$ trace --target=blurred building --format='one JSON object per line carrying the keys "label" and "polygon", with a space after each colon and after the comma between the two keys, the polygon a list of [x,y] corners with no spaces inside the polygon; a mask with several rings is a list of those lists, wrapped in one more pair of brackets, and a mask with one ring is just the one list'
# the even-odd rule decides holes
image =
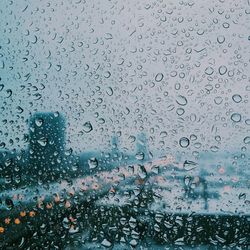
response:
{"label": "blurred building", "polygon": [[147,138],[145,134],[146,133],[141,133],[137,135],[136,152],[136,157],[137,159],[142,161],[146,161],[150,160],[150,156],[148,148]]}
{"label": "blurred building", "polygon": [[29,160],[31,172],[36,172],[39,176],[50,179],[50,177],[55,177],[60,171],[64,155],[65,147],[65,130],[66,130],[64,117],[58,113],[49,112],[47,113],[35,113],[31,118],[29,124]]}

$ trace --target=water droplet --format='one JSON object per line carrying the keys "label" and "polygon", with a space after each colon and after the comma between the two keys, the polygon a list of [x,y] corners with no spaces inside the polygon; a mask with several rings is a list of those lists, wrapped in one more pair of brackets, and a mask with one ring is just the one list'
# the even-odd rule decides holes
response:
{"label": "water droplet", "polygon": [[105,79],[106,78],[109,78],[111,75],[112,74],[108,71],[107,70],[104,74]]}
{"label": "water droplet", "polygon": [[135,156],[136,159],[139,160],[143,160],[144,158],[144,153],[142,152],[137,152]]}
{"label": "water droplet", "polygon": [[240,122],[241,120],[241,115],[238,113],[233,113],[231,116],[231,120],[235,122]]}
{"label": "water droplet", "polygon": [[106,239],[105,239],[101,242],[101,246],[102,244],[103,246],[108,248],[111,247],[112,243]]}
{"label": "water droplet", "polygon": [[37,141],[39,144],[40,145],[43,147],[45,147],[46,146],[48,141],[47,138],[43,137],[42,137],[38,140]]}
{"label": "water droplet", "polygon": [[43,122],[44,122],[42,118],[39,118],[35,119],[35,122],[36,126],[40,127],[41,125],[42,127]]}
{"label": "water droplet", "polygon": [[88,133],[92,131],[93,129],[92,125],[89,121],[85,123],[84,123],[83,127],[83,131],[86,133]]}
{"label": "water droplet", "polygon": [[157,73],[155,77],[155,81],[158,82],[162,81],[162,80],[164,76],[162,73]]}
{"label": "water droplet", "polygon": [[241,199],[245,200],[246,198],[246,193],[240,193],[238,197],[239,197],[240,200],[243,200]]}
{"label": "water droplet", "polygon": [[98,160],[95,158],[93,157],[88,160],[88,164],[90,169],[95,169],[98,165]]}
{"label": "water droplet", "polygon": [[216,146],[211,146],[210,149],[212,152],[218,152],[219,148]]}
{"label": "water droplet", "polygon": [[244,141],[245,144],[250,144],[250,136],[246,136],[248,137],[245,137],[243,141]]}
{"label": "water droplet", "polygon": [[7,99],[8,98],[12,96],[12,90],[11,89],[7,89],[6,91],[7,95]]}
{"label": "water droplet", "polygon": [[224,75],[227,71],[227,67],[223,65],[219,67],[219,73],[220,75]]}
{"label": "water droplet", "polygon": [[24,111],[22,107],[18,106],[17,108],[17,112],[20,114],[24,112],[22,111]]}
{"label": "water droplet", "polygon": [[183,164],[183,168],[187,171],[189,171],[195,169],[197,167],[197,163],[192,161],[186,160],[185,161]]}
{"label": "water droplet", "polygon": [[219,97],[215,97],[214,100],[215,104],[220,105],[222,103],[223,99],[224,98],[217,96]]}
{"label": "water droplet", "polygon": [[106,93],[110,96],[114,95],[113,94],[113,89],[110,87],[108,87],[106,91]]}
{"label": "water droplet", "polygon": [[182,137],[179,141],[180,146],[183,148],[187,148],[189,146],[190,142],[188,138],[184,137]]}
{"label": "water droplet", "polygon": [[224,43],[225,39],[226,38],[222,35],[219,35],[217,38],[217,42],[220,44]]}
{"label": "water droplet", "polygon": [[130,244],[133,248],[134,247],[139,243],[134,239],[133,238],[130,242]]}
{"label": "water droplet", "polygon": [[178,108],[176,111],[176,113],[180,116],[184,114],[185,112],[186,111],[182,108]]}
{"label": "water droplet", "polygon": [[209,66],[209,68],[208,66],[205,70],[205,74],[210,75],[212,75],[214,73],[214,69],[213,68]]}
{"label": "water droplet", "polygon": [[179,95],[176,100],[176,101],[179,105],[184,106],[187,104],[187,100],[185,96]]}
{"label": "water droplet", "polygon": [[242,97],[240,95],[236,94],[232,96],[233,101],[236,103],[240,103],[242,101]]}

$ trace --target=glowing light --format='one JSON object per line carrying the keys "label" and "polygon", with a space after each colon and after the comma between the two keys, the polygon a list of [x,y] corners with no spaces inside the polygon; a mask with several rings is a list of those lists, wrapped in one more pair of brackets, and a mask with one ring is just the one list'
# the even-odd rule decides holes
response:
{"label": "glowing light", "polygon": [[30,217],[33,217],[37,214],[33,211],[30,211],[29,214]]}
{"label": "glowing light", "polygon": [[53,203],[48,203],[46,206],[47,209],[51,209],[53,205],[51,204]]}
{"label": "glowing light", "polygon": [[60,197],[57,193],[54,199],[56,203],[60,202]]}
{"label": "glowing light", "polygon": [[0,233],[4,233],[5,229],[2,227],[0,227]]}
{"label": "glowing light", "polygon": [[71,206],[70,202],[68,201],[65,202],[65,207],[68,208]]}
{"label": "glowing light", "polygon": [[9,224],[10,224],[11,219],[9,217],[4,220],[6,222],[4,223],[8,225]]}
{"label": "glowing light", "polygon": [[225,169],[226,168],[222,167],[217,171],[221,174],[224,174],[225,173]]}
{"label": "glowing light", "polygon": [[18,225],[19,224],[21,223],[20,219],[18,218],[17,217],[14,221],[14,223]]}
{"label": "glowing light", "polygon": [[20,214],[21,218],[22,217],[26,216],[26,212],[25,211],[21,211]]}

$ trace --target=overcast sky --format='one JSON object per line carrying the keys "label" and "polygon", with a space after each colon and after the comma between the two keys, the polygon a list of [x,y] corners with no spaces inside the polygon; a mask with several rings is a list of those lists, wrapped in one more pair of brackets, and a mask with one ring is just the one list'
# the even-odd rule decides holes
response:
{"label": "overcast sky", "polygon": [[106,0],[42,1],[13,1],[1,0],[0,5],[0,101],[1,105],[0,122],[0,143],[5,143],[7,148],[24,148],[23,134],[28,132],[28,119],[35,111],[58,111],[64,113],[67,120],[67,131],[68,145],[79,152],[88,149],[108,149],[112,134],[116,134],[120,139],[122,147],[131,150],[135,147],[134,137],[141,132],[146,133],[151,151],[166,152],[189,152],[195,155],[200,152],[232,149],[239,150],[244,146],[249,147],[250,139],[250,102],[250,68],[249,64],[250,52],[250,6],[248,0],[214,1],[152,1],[138,0],[110,1]]}

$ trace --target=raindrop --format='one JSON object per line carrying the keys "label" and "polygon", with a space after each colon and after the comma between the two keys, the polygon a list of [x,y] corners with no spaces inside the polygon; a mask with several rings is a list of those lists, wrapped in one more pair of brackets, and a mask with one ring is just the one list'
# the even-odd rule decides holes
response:
{"label": "raindrop", "polygon": [[184,106],[187,104],[187,100],[185,96],[179,95],[176,100],[176,101],[179,105]]}
{"label": "raindrop", "polygon": [[241,120],[241,115],[238,113],[233,113],[231,116],[231,120],[235,122],[240,122]]}
{"label": "raindrop", "polygon": [[112,243],[106,239],[105,239],[101,242],[101,246],[102,245],[107,248],[111,247]]}
{"label": "raindrop", "polygon": [[41,127],[43,123],[44,122],[42,118],[39,118],[35,119],[35,122],[36,126]]}
{"label": "raindrop", "polygon": [[220,44],[224,43],[225,39],[226,38],[222,35],[219,35],[217,38],[217,42]]}
{"label": "raindrop", "polygon": [[143,160],[144,158],[144,153],[142,152],[137,152],[135,156],[136,159],[139,160]]}
{"label": "raindrop", "polygon": [[43,137],[41,137],[38,141],[37,139],[38,144],[42,146],[43,147],[45,147],[46,146],[48,141],[47,138]]}
{"label": "raindrop", "polygon": [[155,81],[158,82],[162,81],[162,80],[164,76],[162,73],[157,73],[155,77]]}
{"label": "raindrop", "polygon": [[212,75],[214,73],[214,69],[211,67],[207,67],[205,70],[205,74],[210,75]]}
{"label": "raindrop", "polygon": [[187,171],[189,171],[195,169],[197,167],[197,163],[192,161],[186,160],[185,161],[183,164],[183,168]]}
{"label": "raindrop", "polygon": [[89,121],[85,123],[84,123],[83,127],[83,131],[86,133],[88,133],[92,131],[93,129],[92,125]]}
{"label": "raindrop", "polygon": [[219,97],[215,97],[214,100],[215,104],[220,105],[222,103],[223,99],[224,98],[217,96]]}
{"label": "raindrop", "polygon": [[187,148],[189,146],[190,142],[188,138],[184,137],[182,137],[179,141],[180,146],[183,148]]}
{"label": "raindrop", "polygon": [[240,95],[236,94],[232,96],[233,101],[236,103],[240,103],[242,101],[242,97]]}
{"label": "raindrop", "polygon": [[7,98],[11,97],[12,93],[12,90],[11,89],[7,89],[6,91],[7,95]]}
{"label": "raindrop", "polygon": [[240,193],[238,197],[239,197],[240,200],[243,200],[241,199],[245,200],[246,198],[246,193]]}
{"label": "raindrop", "polygon": [[24,112],[22,111],[24,111],[22,107],[18,106],[17,108],[17,112],[20,114]]}
{"label": "raindrop", "polygon": [[4,87],[4,84],[0,84],[0,91],[2,91]]}
{"label": "raindrop", "polygon": [[245,144],[250,144],[250,136],[246,136],[248,137],[245,137],[243,141],[244,141]]}
{"label": "raindrop", "polygon": [[113,89],[110,87],[108,87],[106,91],[107,95],[112,96],[113,94]]}
{"label": "raindrop", "polygon": [[220,149],[216,146],[211,146],[210,149],[212,152],[216,152]]}
{"label": "raindrop", "polygon": [[227,67],[223,65],[219,67],[219,73],[220,75],[224,75],[227,71]]}
{"label": "raindrop", "polygon": [[93,157],[88,160],[88,164],[90,169],[95,169],[98,165],[98,160],[95,158]]}
{"label": "raindrop", "polygon": [[180,116],[184,114],[185,112],[186,111],[182,108],[178,108],[176,111],[176,113]]}
{"label": "raindrop", "polygon": [[107,70],[104,74],[105,79],[106,78],[109,78],[111,75],[112,74],[108,71]]}

